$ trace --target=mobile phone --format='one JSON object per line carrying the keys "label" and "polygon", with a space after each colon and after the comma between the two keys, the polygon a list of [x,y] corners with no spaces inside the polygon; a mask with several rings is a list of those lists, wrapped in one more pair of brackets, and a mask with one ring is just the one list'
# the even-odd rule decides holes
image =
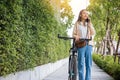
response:
{"label": "mobile phone", "polygon": [[87,18],[86,21],[87,22],[89,22],[91,20]]}

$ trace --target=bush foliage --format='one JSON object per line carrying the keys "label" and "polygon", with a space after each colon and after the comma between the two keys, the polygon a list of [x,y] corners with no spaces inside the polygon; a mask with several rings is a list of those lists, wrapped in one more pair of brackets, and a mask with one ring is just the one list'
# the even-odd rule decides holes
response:
{"label": "bush foliage", "polygon": [[57,38],[57,34],[60,33],[66,35],[66,33],[64,33],[66,29],[66,28],[62,23],[58,22],[58,21],[54,15],[55,12],[54,12],[49,0],[1,0],[0,3],[0,75],[5,75],[14,72],[30,68],[50,62],[54,62],[55,61],[66,57],[68,52],[69,45],[69,41],[65,42]]}
{"label": "bush foliage", "polygon": [[116,80],[120,80],[120,64],[119,64],[116,62],[114,62],[114,57],[109,55],[108,56],[104,56],[97,54],[93,54],[93,59],[96,64],[110,75]]}

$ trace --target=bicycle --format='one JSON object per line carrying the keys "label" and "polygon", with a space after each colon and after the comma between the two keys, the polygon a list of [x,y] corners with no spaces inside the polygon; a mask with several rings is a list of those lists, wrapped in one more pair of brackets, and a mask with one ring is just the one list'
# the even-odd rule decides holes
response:
{"label": "bicycle", "polygon": [[[68,80],[77,80],[77,48],[75,46],[75,38],[71,37],[63,37],[58,34],[58,38],[66,40],[71,39],[73,40],[72,46],[69,51],[70,54],[69,57],[68,72],[69,76],[68,75]],[[87,41],[92,40],[90,39],[80,39],[80,41],[86,40]]]}

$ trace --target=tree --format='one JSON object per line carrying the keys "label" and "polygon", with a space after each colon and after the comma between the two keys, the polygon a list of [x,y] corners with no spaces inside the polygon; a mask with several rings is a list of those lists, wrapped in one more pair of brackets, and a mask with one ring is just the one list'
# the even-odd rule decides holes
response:
{"label": "tree", "polygon": [[61,12],[60,10],[61,14],[61,20],[65,25],[67,27],[71,27],[71,24],[74,16],[73,15],[72,9],[70,5],[69,6],[69,1],[71,0],[61,0]]}
{"label": "tree", "polygon": [[[91,17],[97,33],[95,39],[97,42],[97,43],[99,42],[100,44],[99,40],[100,42],[101,40],[101,46],[98,45],[100,50],[100,46],[102,50],[103,48],[103,52],[101,53],[106,54],[105,50],[108,49],[108,52],[111,54],[113,54],[113,42],[112,44],[113,39],[117,39],[117,36],[116,36],[118,32],[120,29],[120,21],[119,23],[120,19],[120,10],[119,6],[120,4],[119,0],[90,0],[90,6],[89,4],[88,9],[91,13]],[[103,42],[103,46],[102,44]],[[101,49],[100,51],[102,51]]]}

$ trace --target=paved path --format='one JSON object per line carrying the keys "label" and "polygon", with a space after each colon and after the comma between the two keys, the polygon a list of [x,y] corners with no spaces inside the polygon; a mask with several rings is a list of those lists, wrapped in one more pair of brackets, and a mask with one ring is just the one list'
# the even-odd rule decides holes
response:
{"label": "paved path", "polygon": [[[56,71],[48,76],[44,79],[42,80],[68,80],[68,70],[67,72],[68,68],[68,64],[67,63],[65,64],[60,68]],[[114,79],[102,70],[93,62],[92,71],[92,79],[90,80],[114,80]]]}

